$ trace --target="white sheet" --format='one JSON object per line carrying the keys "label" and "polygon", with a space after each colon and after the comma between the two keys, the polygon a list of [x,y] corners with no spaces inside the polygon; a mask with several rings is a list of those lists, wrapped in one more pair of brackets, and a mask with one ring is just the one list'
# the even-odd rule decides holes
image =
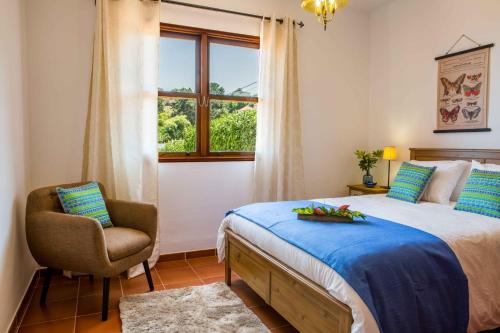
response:
{"label": "white sheet", "polygon": [[[455,253],[469,281],[469,296],[470,310],[469,333],[500,327],[500,220],[483,216],[453,210],[453,205],[443,205],[425,202],[414,204],[404,202],[389,198],[384,195],[374,195],[314,200],[336,206],[349,203],[352,210],[359,210],[366,214],[417,228],[435,235],[447,243]],[[362,300],[346,281],[331,268],[300,249],[282,240],[266,230],[236,215],[229,215],[222,223],[219,230],[217,246],[220,260],[224,259],[224,230],[228,227],[263,250],[325,288],[330,294],[350,307],[352,311],[354,321],[351,329],[353,333],[370,333],[379,332],[375,320]]]}

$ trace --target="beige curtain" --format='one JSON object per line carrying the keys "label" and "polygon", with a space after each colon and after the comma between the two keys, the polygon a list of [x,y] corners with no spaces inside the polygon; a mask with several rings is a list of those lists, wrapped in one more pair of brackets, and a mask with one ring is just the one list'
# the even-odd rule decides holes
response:
{"label": "beige curtain", "polygon": [[[158,165],[157,144],[157,100],[159,49],[159,24],[160,2],[149,0],[97,0],[96,7],[97,11],[94,41],[91,89],[84,152],[83,180],[98,180],[104,184],[109,197],[125,200],[145,202],[157,204],[157,169]],[[128,271],[130,277],[143,273],[142,264]],[[155,264],[159,256],[158,242],[150,261],[151,267]]]}
{"label": "beige curtain", "polygon": [[256,201],[290,200],[304,198],[305,194],[301,137],[301,119],[299,105],[299,99],[297,67],[296,33],[292,19],[285,18],[281,25],[273,16],[271,20],[263,20],[261,28],[259,91],[259,98],[257,122],[257,135],[254,177],[254,197]]}

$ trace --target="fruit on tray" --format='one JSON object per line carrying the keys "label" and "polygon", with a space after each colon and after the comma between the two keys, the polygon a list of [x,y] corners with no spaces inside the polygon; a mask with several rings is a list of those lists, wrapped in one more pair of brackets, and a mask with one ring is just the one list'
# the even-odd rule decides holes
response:
{"label": "fruit on tray", "polygon": [[321,206],[315,207],[313,203],[311,206],[303,208],[294,208],[292,211],[300,215],[315,216],[328,216],[343,217],[351,219],[357,218],[366,219],[365,215],[358,211],[353,211],[349,210],[349,205],[343,205],[337,208]]}

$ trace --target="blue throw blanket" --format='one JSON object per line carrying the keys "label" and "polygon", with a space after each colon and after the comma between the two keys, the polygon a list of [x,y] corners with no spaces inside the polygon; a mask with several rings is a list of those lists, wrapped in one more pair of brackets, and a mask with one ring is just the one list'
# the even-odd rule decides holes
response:
{"label": "blue throw blanket", "polygon": [[344,223],[323,223],[297,220],[296,215],[291,209],[312,205],[310,201],[296,201],[253,204],[229,211],[258,225],[313,256],[332,268],[345,279],[358,294],[370,310],[378,325],[381,332],[410,333],[467,332],[469,313],[467,279],[454,253],[444,241],[433,235],[411,227],[369,216],[366,221],[352,224]]}

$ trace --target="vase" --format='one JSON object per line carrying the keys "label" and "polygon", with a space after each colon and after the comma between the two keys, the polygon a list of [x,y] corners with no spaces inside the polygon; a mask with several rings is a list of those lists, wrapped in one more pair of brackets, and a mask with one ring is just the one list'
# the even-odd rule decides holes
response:
{"label": "vase", "polygon": [[373,177],[369,172],[369,170],[363,177],[363,184],[367,185],[368,184],[372,184],[373,182]]}

